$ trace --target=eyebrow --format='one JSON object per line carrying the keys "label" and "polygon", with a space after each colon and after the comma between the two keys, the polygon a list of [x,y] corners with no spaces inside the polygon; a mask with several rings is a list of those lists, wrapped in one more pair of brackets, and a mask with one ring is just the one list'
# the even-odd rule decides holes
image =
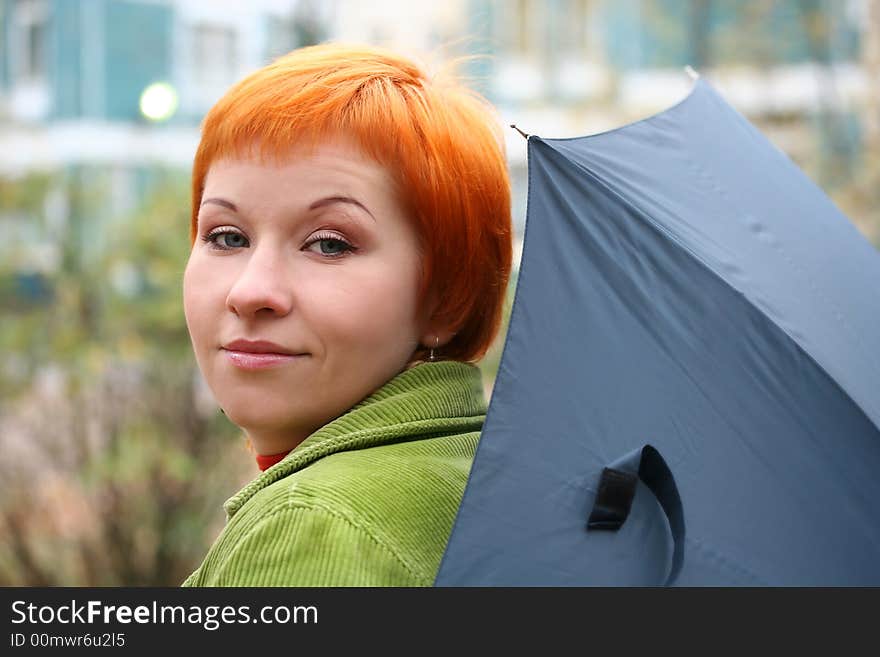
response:
{"label": "eyebrow", "polygon": [[368,208],[354,198],[346,196],[330,196],[313,202],[309,207],[310,210],[336,203],[345,203],[354,205],[361,208],[365,212],[375,221],[375,218]]}
{"label": "eyebrow", "polygon": [[208,198],[201,201],[200,207],[209,204],[216,204],[236,212],[238,211],[237,207],[233,203],[223,199],[219,198]]}
{"label": "eyebrow", "polygon": [[[370,212],[368,208],[352,197],[340,195],[326,197],[315,201],[307,208],[311,210],[336,203],[346,203],[359,207],[371,217],[375,221],[374,215]],[[224,199],[211,197],[203,200],[201,205],[210,204],[216,204],[236,212],[239,210],[234,203]]]}

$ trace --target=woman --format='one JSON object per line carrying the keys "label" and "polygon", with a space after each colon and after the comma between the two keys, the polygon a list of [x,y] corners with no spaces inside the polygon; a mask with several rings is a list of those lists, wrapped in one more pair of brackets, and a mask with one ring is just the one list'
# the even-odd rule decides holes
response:
{"label": "woman", "polygon": [[192,249],[184,277],[185,314],[199,368],[227,417],[245,431],[263,472],[226,503],[228,522],[200,567],[183,584],[193,586],[421,586],[433,583],[462,495],[486,410],[477,362],[498,332],[512,255],[509,184],[501,134],[486,101],[443,75],[431,80],[413,63],[384,49],[326,44],[297,50],[244,79],[219,100],[206,117],[193,171]]}

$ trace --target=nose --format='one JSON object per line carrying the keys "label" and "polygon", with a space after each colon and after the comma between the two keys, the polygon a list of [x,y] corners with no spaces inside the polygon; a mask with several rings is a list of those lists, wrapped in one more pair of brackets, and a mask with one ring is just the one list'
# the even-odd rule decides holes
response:
{"label": "nose", "polygon": [[285,316],[292,310],[292,289],[290,283],[291,278],[285,268],[282,255],[259,247],[253,249],[244,267],[240,272],[229,291],[226,301],[227,308],[233,313],[241,317],[255,317],[259,315]]}

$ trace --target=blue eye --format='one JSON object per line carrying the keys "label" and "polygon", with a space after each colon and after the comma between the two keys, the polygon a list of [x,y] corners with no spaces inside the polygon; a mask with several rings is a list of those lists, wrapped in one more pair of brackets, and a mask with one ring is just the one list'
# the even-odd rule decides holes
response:
{"label": "blue eye", "polygon": [[305,246],[308,248],[315,244],[320,244],[320,254],[332,258],[340,257],[347,252],[352,252],[356,250],[353,246],[343,239],[338,236],[330,234],[318,234]]}
{"label": "blue eye", "polygon": [[240,248],[245,248],[249,246],[249,242],[245,236],[239,232],[230,230],[226,228],[214,229],[202,239],[214,248],[221,250],[228,250]]}
{"label": "blue eye", "polygon": [[223,245],[230,248],[235,248],[247,246],[248,242],[244,236],[238,233],[225,233],[220,236],[222,239]]}
{"label": "blue eye", "polygon": [[[317,242],[322,245],[321,247],[321,252],[327,255],[335,255],[333,254],[344,252],[345,250],[346,243],[340,240],[332,239],[322,239]],[[329,244],[329,251],[324,247]]]}

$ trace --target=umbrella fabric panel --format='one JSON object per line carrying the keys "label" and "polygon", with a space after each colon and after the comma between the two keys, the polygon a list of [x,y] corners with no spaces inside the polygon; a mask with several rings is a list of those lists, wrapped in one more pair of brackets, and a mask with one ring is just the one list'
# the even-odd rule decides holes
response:
{"label": "umbrella fabric panel", "polygon": [[557,146],[532,137],[529,150],[530,195],[522,265],[505,348],[473,470],[437,581],[438,585],[647,585],[663,583],[671,555],[669,528],[655,500],[640,486],[628,519],[619,533],[587,532],[585,526],[603,466],[648,442],[658,448],[674,473],[683,503],[687,530],[685,561],[679,584],[880,584],[880,479],[880,437],[873,423],[825,370],[762,311],[621,194],[560,153]]}
{"label": "umbrella fabric panel", "polygon": [[744,295],[816,360],[863,409],[880,428],[880,271],[880,255],[823,193],[792,162],[707,84],[700,79],[690,95],[677,106],[643,121],[602,134],[580,138],[545,141],[641,211],[681,245]]}

